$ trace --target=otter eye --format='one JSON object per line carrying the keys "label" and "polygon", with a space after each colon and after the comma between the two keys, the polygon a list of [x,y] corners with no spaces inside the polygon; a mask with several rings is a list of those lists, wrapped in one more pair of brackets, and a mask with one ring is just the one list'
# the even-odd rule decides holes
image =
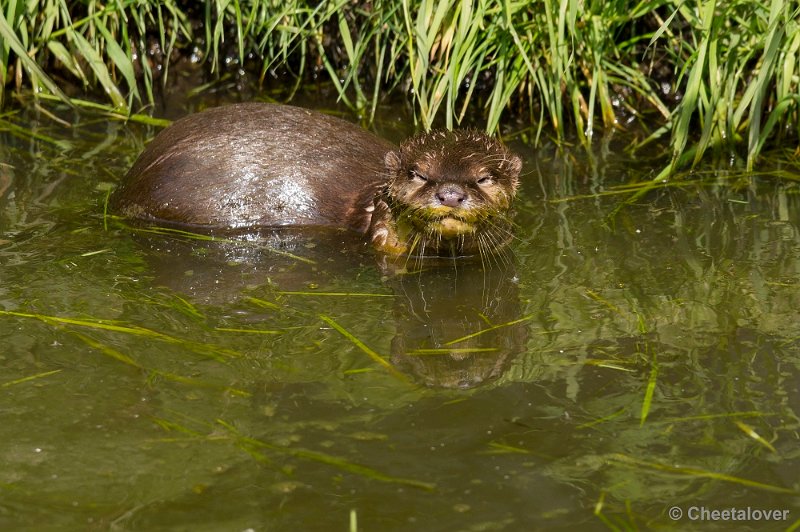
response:
{"label": "otter eye", "polygon": [[409,179],[412,180],[418,180],[424,182],[428,181],[428,178],[424,175],[416,170],[412,169],[409,173]]}
{"label": "otter eye", "polygon": [[488,185],[493,183],[493,180],[491,176],[480,176],[475,182],[479,185]]}

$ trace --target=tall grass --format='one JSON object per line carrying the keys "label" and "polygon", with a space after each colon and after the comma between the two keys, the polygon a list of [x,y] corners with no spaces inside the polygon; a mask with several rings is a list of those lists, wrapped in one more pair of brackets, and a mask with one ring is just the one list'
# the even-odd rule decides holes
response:
{"label": "tall grass", "polygon": [[690,131],[699,123],[701,134],[694,151],[694,162],[698,161],[709,147],[723,147],[746,137],[747,165],[750,170],[768,139],[797,138],[800,131],[800,67],[797,62],[800,45],[800,1],[773,0],[769,3],[738,0],[726,4],[723,16],[713,0],[706,0],[695,11],[680,5],[675,9],[693,30],[690,40],[682,39],[681,53],[673,60],[681,65],[686,79],[684,100],[673,114],[672,143],[674,161],[678,161],[691,137]]}
{"label": "tall grass", "polygon": [[6,0],[0,9],[0,102],[8,99],[8,90],[27,88],[48,92],[70,102],[63,89],[68,85],[102,90],[110,105],[123,114],[153,100],[155,84],[169,79],[170,56],[201,57],[209,73],[218,76],[227,68],[252,70],[265,82],[282,72],[278,82],[295,87],[317,75],[326,78],[346,103],[372,117],[380,100],[390,92],[413,100],[418,121],[426,128],[439,121],[452,128],[481,108],[489,132],[510,116],[523,117],[536,139],[545,134],[562,140],[575,137],[588,146],[596,132],[623,127],[637,119],[653,128],[653,138],[670,132],[673,164],[697,161],[710,149],[722,152],[743,148],[751,168],[765,146],[800,137],[800,23],[800,0],[731,0],[727,2],[666,0],[540,0],[533,2],[517,0],[375,0],[371,2],[289,0],[219,0],[193,3],[175,0],[118,0],[111,2],[64,0]]}

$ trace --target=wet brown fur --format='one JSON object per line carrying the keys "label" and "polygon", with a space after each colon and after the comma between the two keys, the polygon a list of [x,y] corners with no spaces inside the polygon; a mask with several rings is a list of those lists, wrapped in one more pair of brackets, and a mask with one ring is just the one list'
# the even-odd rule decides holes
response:
{"label": "wet brown fur", "polygon": [[180,119],[156,136],[134,164],[111,199],[112,208],[125,216],[152,222],[212,229],[226,229],[308,225],[345,226],[362,231],[369,222],[356,205],[365,191],[378,188],[385,181],[383,157],[393,146],[352,123],[327,115],[291,106],[255,103],[245,103],[214,108]]}
{"label": "wet brown fur", "polygon": [[224,106],[185,117],[160,133],[139,157],[111,199],[112,208],[124,216],[157,223],[213,229],[227,229],[309,225],[342,226],[368,235],[376,248],[389,254],[442,255],[485,253],[499,249],[510,237],[510,207],[518,182],[521,160],[493,139],[479,132],[466,130],[429,132],[410,138],[397,148],[354,124],[324,114],[284,105],[250,103]]}
{"label": "wet brown fur", "polygon": [[[438,255],[489,254],[501,248],[511,237],[510,207],[519,183],[521,160],[498,142],[481,132],[470,130],[442,131],[419,134],[404,142],[397,151],[387,153],[385,159],[389,180],[376,200],[376,212],[372,220],[371,235],[379,248],[383,245],[415,256]],[[462,228],[447,231],[439,222],[446,219],[451,227]]]}

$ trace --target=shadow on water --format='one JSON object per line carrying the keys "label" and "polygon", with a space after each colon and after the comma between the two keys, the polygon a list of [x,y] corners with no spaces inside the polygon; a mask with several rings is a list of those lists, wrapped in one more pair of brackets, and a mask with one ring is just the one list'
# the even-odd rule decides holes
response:
{"label": "shadow on water", "polygon": [[[734,522],[738,530],[788,529],[800,520],[800,431],[800,171],[786,158],[766,162],[763,174],[744,174],[733,165],[701,168],[655,188],[620,210],[620,202],[654,173],[659,161],[627,156],[618,145],[601,146],[591,159],[576,151],[519,147],[527,171],[517,206],[516,235],[507,260],[489,264],[466,260],[384,265],[359,240],[339,231],[283,231],[222,241],[197,240],[181,233],[153,234],[102,219],[102,202],[153,131],[83,116],[69,130],[40,116],[9,117],[39,136],[24,138],[0,131],[0,386],[0,464],[0,529],[271,529],[344,530],[354,514],[361,529],[404,530],[731,529],[731,521],[690,519],[691,508],[786,510],[785,519],[747,519]],[[668,513],[673,506],[685,513],[679,520]]]}

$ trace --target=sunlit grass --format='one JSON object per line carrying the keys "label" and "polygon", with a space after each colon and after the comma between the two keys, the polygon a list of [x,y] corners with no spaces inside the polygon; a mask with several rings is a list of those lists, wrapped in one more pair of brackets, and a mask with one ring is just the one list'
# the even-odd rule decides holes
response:
{"label": "sunlit grass", "polygon": [[452,128],[482,108],[487,131],[492,132],[511,114],[521,118],[534,139],[546,135],[563,140],[577,136],[587,146],[598,131],[624,127],[630,120],[639,120],[657,136],[671,133],[672,164],[666,173],[701,160],[709,149],[719,154],[741,149],[751,169],[765,147],[800,136],[800,0],[738,0],[721,4],[709,0],[696,5],[673,0],[611,1],[545,0],[535,3],[519,1],[395,0],[353,4],[342,0],[273,2],[262,0],[209,3],[189,14],[184,3],[168,0],[124,1],[106,4],[48,0],[29,2],[9,0],[0,11],[0,102],[7,99],[7,90],[28,87],[41,97],[51,95],[77,107],[88,103],[67,96],[57,79],[104,94],[106,105],[92,104],[114,115],[147,122],[147,115],[132,111],[153,101],[155,83],[168,83],[171,63],[158,57],[192,56],[205,63],[208,72],[217,75],[247,67],[264,82],[270,77],[292,92],[304,82],[322,74],[344,102],[371,118],[384,95],[393,92],[412,101],[421,127],[441,122]]}
{"label": "sunlit grass", "polygon": [[766,2],[736,1],[727,4],[721,14],[716,2],[707,0],[695,12],[682,3],[677,8],[677,12],[694,30],[690,39],[683,39],[685,61],[682,68],[687,78],[682,104],[675,110],[672,141],[673,160],[676,164],[693,136],[692,132],[699,123],[701,133],[694,155],[695,164],[701,159],[706,150],[746,138],[748,169],[752,169],[755,160],[772,134],[780,138],[794,129],[795,136],[799,126],[800,92],[798,88],[798,50],[800,46],[800,3],[780,0]]}

